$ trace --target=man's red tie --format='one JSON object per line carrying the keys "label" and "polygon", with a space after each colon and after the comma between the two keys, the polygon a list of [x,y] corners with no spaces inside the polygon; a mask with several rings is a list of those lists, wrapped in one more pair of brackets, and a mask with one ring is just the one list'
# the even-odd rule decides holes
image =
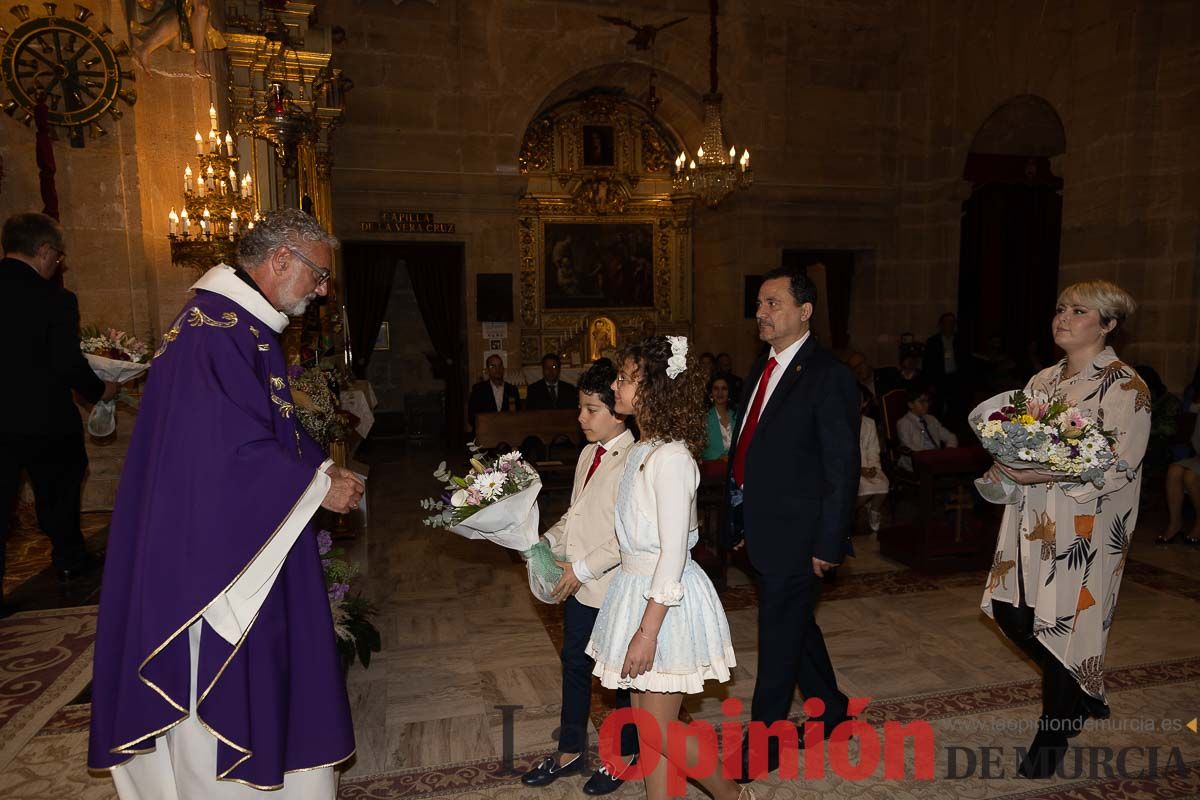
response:
{"label": "man's red tie", "polygon": [[773,357],[768,360],[757,387],[753,402],[739,437],[733,463],[733,474],[735,482],[739,486],[744,485],[744,479],[745,461],[747,450],[757,425],[764,401],[768,384],[773,371],[777,365],[777,360]]}
{"label": "man's red tie", "polygon": [[594,456],[593,461],[589,469],[585,479],[585,486],[597,469],[601,461],[601,457],[605,454],[606,450],[603,446],[598,446]]}

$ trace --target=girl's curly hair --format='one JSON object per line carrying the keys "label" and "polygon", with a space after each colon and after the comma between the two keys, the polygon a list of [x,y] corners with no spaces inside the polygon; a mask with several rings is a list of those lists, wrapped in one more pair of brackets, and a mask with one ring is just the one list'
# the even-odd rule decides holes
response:
{"label": "girl's curly hair", "polygon": [[619,354],[619,365],[631,359],[638,367],[635,416],[643,438],[647,440],[656,439],[667,441],[679,440],[684,442],[697,461],[707,444],[706,410],[706,376],[701,374],[697,360],[691,352],[686,356],[687,369],[672,380],[666,373],[667,363],[672,355],[671,345],[665,336],[652,336],[625,348]]}

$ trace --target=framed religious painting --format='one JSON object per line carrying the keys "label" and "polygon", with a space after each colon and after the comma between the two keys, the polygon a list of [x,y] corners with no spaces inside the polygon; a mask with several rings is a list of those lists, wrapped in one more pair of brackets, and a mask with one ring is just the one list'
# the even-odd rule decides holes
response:
{"label": "framed religious painting", "polygon": [[583,167],[610,167],[615,165],[615,129],[609,125],[582,125]]}
{"label": "framed religious painting", "polygon": [[654,306],[654,223],[648,222],[545,222],[544,227],[544,281],[544,309],[647,308]]}

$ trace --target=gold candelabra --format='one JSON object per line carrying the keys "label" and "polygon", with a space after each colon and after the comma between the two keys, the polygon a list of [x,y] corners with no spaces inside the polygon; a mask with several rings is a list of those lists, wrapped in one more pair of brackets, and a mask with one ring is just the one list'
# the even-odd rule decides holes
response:
{"label": "gold candelabra", "polygon": [[210,128],[207,143],[198,130],[195,134],[197,168],[194,173],[190,162],[184,169],[184,198],[181,215],[173,207],[169,215],[169,235],[172,263],[205,270],[217,263],[235,263],[237,242],[244,231],[252,229],[260,217],[255,198],[253,177],[247,172],[239,176],[239,160],[233,138],[227,131],[222,139],[218,126],[215,106],[209,106]]}

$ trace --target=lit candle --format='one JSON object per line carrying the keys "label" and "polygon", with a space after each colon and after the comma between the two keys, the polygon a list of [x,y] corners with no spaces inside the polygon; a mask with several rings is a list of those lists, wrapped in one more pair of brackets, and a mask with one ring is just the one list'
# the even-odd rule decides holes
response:
{"label": "lit candle", "polygon": [[703,159],[704,153],[703,147],[702,146],[698,148],[697,155],[697,159]]}
{"label": "lit candle", "polygon": [[692,160],[689,165],[689,169],[694,169],[696,168],[696,164],[695,160]]}
{"label": "lit candle", "polygon": [[234,153],[233,150],[233,141],[231,136],[228,130],[225,137],[226,156],[232,157]]}
{"label": "lit candle", "polygon": [[235,208],[231,212],[229,227],[229,237],[231,241],[238,234],[238,216]]}
{"label": "lit candle", "polygon": [[199,197],[206,197],[207,188],[203,176],[199,176],[196,181],[196,195]]}
{"label": "lit candle", "polygon": [[217,126],[217,111],[214,104],[210,104],[209,114],[210,120],[210,129],[216,130]]}
{"label": "lit candle", "polygon": [[748,168],[750,161],[750,155],[748,149],[743,151],[743,154],[740,161],[742,170],[744,171]]}
{"label": "lit candle", "polygon": [[253,230],[253,229],[255,225],[254,221],[250,221],[247,226],[248,230]]}
{"label": "lit candle", "polygon": [[736,150],[734,146],[731,146],[729,153],[730,162],[732,163],[736,156]]}
{"label": "lit candle", "polygon": [[182,211],[181,218],[181,226],[182,232],[185,237],[190,235],[190,220],[186,208]]}
{"label": "lit candle", "polygon": [[250,177],[247,175],[242,178],[241,183],[240,197],[247,198],[248,196],[248,186],[247,182]]}
{"label": "lit candle", "polygon": [[251,175],[247,173],[244,180],[244,184],[245,184],[243,196],[248,198],[252,196],[253,186],[253,180]]}
{"label": "lit candle", "polygon": [[178,229],[179,218],[174,208],[172,208],[169,215],[169,235],[173,237],[177,235]]}
{"label": "lit candle", "polygon": [[210,154],[219,154],[220,144],[219,136],[215,130],[211,130],[209,134],[209,150]]}
{"label": "lit candle", "polygon": [[197,130],[195,134],[196,152],[198,156],[203,154],[203,140],[199,131]]}
{"label": "lit candle", "polygon": [[237,184],[238,186],[236,170],[231,166],[228,174],[229,186],[232,193],[236,192]]}
{"label": "lit candle", "polygon": [[206,207],[203,212],[202,218],[200,224],[202,233],[207,234],[210,221],[210,213],[208,208]]}
{"label": "lit candle", "polygon": [[193,174],[190,168],[190,164],[185,167],[184,177],[185,181],[185,193],[193,191]]}

